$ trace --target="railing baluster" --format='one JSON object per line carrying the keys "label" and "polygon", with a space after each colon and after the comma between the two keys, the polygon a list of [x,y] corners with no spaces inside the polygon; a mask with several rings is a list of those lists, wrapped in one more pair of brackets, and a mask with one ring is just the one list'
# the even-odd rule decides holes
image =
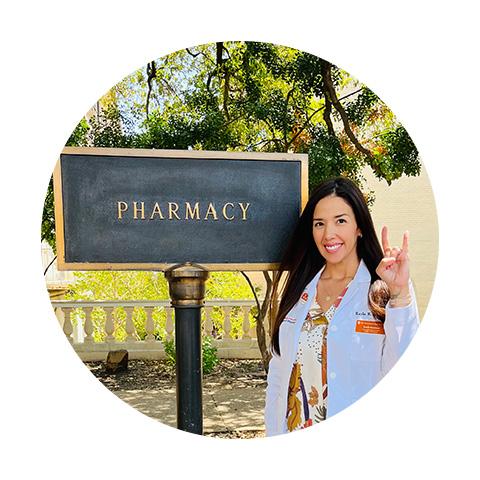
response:
{"label": "railing baluster", "polygon": [[133,313],[134,307],[130,306],[126,306],[128,307],[124,307],[126,314],[126,318],[125,329],[127,334],[126,341],[129,342],[136,342],[137,340],[135,326],[133,320]]}
{"label": "railing baluster", "polygon": [[174,326],[173,315],[174,309],[171,307],[167,306],[165,307],[166,317],[166,339],[169,340],[173,340],[174,336]]}
{"label": "railing baluster", "polygon": [[64,307],[63,310],[64,314],[64,318],[63,331],[67,338],[70,343],[73,344],[73,340],[72,336],[73,330],[73,325],[71,319],[71,313],[73,309],[74,308],[68,307]]}
{"label": "railing baluster", "polygon": [[212,338],[213,325],[212,315],[213,307],[208,306],[210,307],[205,307],[205,320],[203,328],[204,334],[209,337]]}
{"label": "railing baluster", "polygon": [[223,307],[224,313],[224,331],[225,333],[224,338],[230,340],[231,340],[231,320],[230,316],[231,316],[232,307],[228,306],[224,306],[226,307]]}
{"label": "railing baluster", "polygon": [[84,329],[85,333],[84,342],[87,343],[93,343],[93,324],[91,316],[93,308],[94,307],[83,307],[83,311],[85,312],[85,322]]}
{"label": "railing baluster", "polygon": [[242,306],[243,318],[242,329],[243,327],[243,333],[242,338],[249,339],[251,338],[250,333],[250,326],[249,315],[251,307],[252,306]]}
{"label": "railing baluster", "polygon": [[145,306],[147,307],[144,307],[146,315],[146,330],[147,334],[145,339],[147,342],[151,342],[155,341],[154,330],[155,329],[153,317],[153,311],[154,307],[149,306]]}
{"label": "railing baluster", "polygon": [[105,327],[106,339],[104,340],[108,343],[112,343],[115,341],[114,334],[115,328],[113,318],[113,311],[114,307],[104,307],[104,310],[106,314]]}

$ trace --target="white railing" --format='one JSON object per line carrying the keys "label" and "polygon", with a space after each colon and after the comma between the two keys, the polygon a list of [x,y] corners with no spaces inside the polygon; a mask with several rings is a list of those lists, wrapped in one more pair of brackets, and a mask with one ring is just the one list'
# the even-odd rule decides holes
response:
{"label": "white railing", "polygon": [[[166,357],[163,341],[173,340],[175,325],[174,310],[169,301],[74,301],[56,300],[51,302],[62,329],[75,350],[83,361],[105,360],[108,352],[112,350],[125,349],[129,351],[129,359],[162,359]],[[252,311],[256,305],[254,300],[213,300],[205,302],[205,306],[202,310],[202,335],[210,337],[220,358],[261,358],[256,337],[256,329]],[[268,326],[265,321],[265,331],[268,332]]]}

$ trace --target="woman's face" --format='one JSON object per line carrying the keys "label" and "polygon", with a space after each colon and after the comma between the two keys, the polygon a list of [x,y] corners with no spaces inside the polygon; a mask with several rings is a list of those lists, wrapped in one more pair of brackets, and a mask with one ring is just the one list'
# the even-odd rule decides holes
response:
{"label": "woman's face", "polygon": [[357,260],[356,248],[358,236],[361,232],[357,225],[354,213],[352,209],[348,203],[340,197],[332,195],[321,199],[316,205],[313,216],[313,237],[316,245],[320,253],[327,263],[334,263],[347,262],[353,260]]}

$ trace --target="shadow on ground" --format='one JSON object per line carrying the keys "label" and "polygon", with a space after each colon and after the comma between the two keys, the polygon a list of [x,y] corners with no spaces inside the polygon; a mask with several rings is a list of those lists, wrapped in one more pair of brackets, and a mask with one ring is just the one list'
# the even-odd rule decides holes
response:
{"label": "shadow on ground", "polygon": [[[222,360],[213,372],[203,377],[203,424],[205,436],[224,438],[255,438],[264,436],[263,414],[266,383],[266,375],[259,360]],[[107,373],[103,362],[86,362],[87,367],[101,382],[121,399],[142,413],[176,429],[176,384],[175,371],[162,360],[130,360],[128,370],[114,374]]]}

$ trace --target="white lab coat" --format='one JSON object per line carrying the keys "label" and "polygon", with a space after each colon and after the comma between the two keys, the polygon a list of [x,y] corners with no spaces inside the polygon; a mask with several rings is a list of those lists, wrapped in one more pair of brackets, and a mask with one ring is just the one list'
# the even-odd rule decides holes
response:
{"label": "white lab coat", "polygon": [[[408,306],[393,308],[387,304],[384,326],[385,334],[356,332],[357,320],[375,321],[368,305],[368,295],[371,277],[363,259],[329,326],[327,340],[327,376],[328,382],[327,417],[334,415],[356,401],[373,387],[395,363],[403,353],[418,328],[419,316],[413,288],[410,281],[410,292],[412,301]],[[285,318],[280,327],[279,334],[280,356],[273,354],[268,368],[265,414],[266,435],[271,436],[287,432],[286,418],[288,389],[291,372],[296,356],[301,328],[316,292],[316,287],[323,268],[306,287],[299,300]]]}

